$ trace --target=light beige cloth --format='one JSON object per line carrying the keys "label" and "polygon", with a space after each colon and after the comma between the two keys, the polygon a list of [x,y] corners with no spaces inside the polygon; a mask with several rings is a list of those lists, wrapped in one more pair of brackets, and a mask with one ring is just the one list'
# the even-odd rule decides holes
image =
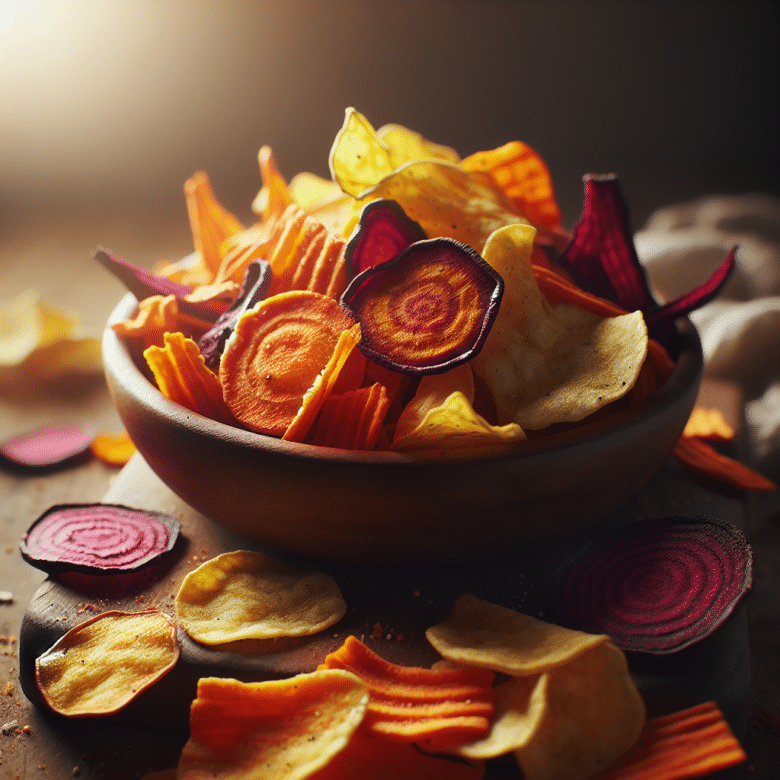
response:
{"label": "light beige cloth", "polygon": [[716,300],[691,315],[700,335],[705,357],[705,375],[735,382],[741,386],[745,400],[745,420],[751,464],[776,481],[780,478],[780,199],[767,194],[754,193],[734,196],[712,196],[659,209],[635,238],[636,250],[660,301],[675,298],[701,283],[718,267],[732,246],[737,245],[737,267],[727,287]]}

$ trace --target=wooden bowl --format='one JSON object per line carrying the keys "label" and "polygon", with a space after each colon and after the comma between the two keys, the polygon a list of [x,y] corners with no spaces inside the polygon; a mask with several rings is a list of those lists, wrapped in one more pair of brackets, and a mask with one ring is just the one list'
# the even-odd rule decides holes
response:
{"label": "wooden bowl", "polygon": [[137,448],[160,479],[192,507],[217,523],[272,548],[316,558],[357,562],[424,563],[485,558],[561,538],[598,522],[626,502],[658,471],[675,446],[695,402],[701,378],[702,354],[698,335],[688,323],[681,331],[676,369],[666,384],[644,401],[582,427],[524,443],[516,454],[497,458],[451,463],[420,462],[393,452],[352,452],[284,441],[212,421],[166,399],[146,377],[129,350],[109,326],[133,314],[137,301],[130,293],[114,309],[102,342],[107,381],[120,415]]}

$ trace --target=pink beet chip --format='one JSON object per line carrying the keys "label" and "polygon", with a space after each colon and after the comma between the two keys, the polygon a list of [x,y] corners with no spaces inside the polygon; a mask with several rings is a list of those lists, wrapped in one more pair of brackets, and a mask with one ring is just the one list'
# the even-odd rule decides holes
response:
{"label": "pink beet chip", "polygon": [[16,436],[0,444],[0,455],[8,461],[16,465],[33,468],[44,468],[58,465],[87,454],[94,435],[93,427],[80,423],[56,423],[44,426]]}

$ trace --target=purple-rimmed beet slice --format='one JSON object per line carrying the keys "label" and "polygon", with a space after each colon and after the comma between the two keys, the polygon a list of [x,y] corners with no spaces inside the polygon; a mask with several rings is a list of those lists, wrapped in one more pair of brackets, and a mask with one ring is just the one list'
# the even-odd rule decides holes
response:
{"label": "purple-rimmed beet slice", "polygon": [[419,224],[408,217],[398,202],[386,198],[368,202],[362,209],[358,223],[349,240],[345,252],[345,264],[349,280],[369,268],[393,259],[414,243],[428,238]]}
{"label": "purple-rimmed beet slice", "polygon": [[178,521],[164,513],[146,511],[115,504],[93,503],[55,505],[38,518],[24,535],[20,543],[21,554],[28,563],[51,574],[74,571],[89,574],[107,575],[140,570],[155,563],[173,551],[179,536],[180,526]]}
{"label": "purple-rimmed beet slice", "polygon": [[48,424],[15,436],[0,444],[0,457],[11,465],[28,469],[49,469],[70,464],[91,456],[90,445],[96,433],[92,426],[77,422],[63,422]]}
{"label": "purple-rimmed beet slice", "polygon": [[559,575],[557,593],[566,625],[586,632],[607,634],[615,645],[623,650],[665,655],[680,650],[710,636],[734,611],[752,587],[752,551],[743,533],[731,523],[717,518],[699,516],[691,518],[674,517],[632,524],[607,541],[587,548],[570,567]]}
{"label": "purple-rimmed beet slice", "polygon": [[219,316],[219,312],[214,308],[207,305],[194,303],[186,300],[185,296],[193,292],[193,288],[155,274],[119,257],[106,249],[99,247],[93,251],[93,257],[124,283],[128,290],[139,300],[156,295],[166,296],[175,295],[180,310],[204,320],[212,322]]}
{"label": "purple-rimmed beet slice", "polygon": [[501,276],[471,247],[448,237],[417,241],[394,259],[363,271],[350,282],[341,299],[341,305],[361,324],[361,340],[357,346],[368,358],[395,371],[410,374],[440,373],[474,357],[483,346],[499,308],[504,286]]}
{"label": "purple-rimmed beet slice", "polygon": [[269,262],[261,259],[255,259],[248,264],[242,284],[242,289],[237,299],[233,303],[217,320],[213,327],[206,332],[199,340],[198,345],[208,367],[213,371],[217,371],[225,344],[242,314],[266,298],[272,279],[272,270]]}

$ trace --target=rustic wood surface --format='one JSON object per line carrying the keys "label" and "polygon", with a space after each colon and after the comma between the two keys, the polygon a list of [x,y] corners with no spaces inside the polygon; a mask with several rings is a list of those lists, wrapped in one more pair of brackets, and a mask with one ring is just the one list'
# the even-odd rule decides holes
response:
{"label": "rustic wood surface", "polygon": [[[139,778],[151,771],[173,767],[186,736],[184,732],[134,723],[94,720],[63,720],[35,706],[25,695],[20,682],[19,640],[22,621],[46,575],[21,561],[17,542],[29,525],[50,505],[69,502],[80,503],[118,497],[132,498],[139,485],[150,492],[137,501],[176,502],[135,464],[132,483],[117,481],[117,470],[93,461],[47,474],[29,475],[14,471],[0,471],[0,591],[4,591],[0,613],[0,725],[16,723],[0,736],[0,780],[39,778]],[[651,490],[645,496],[657,512],[688,513],[692,508],[741,519],[755,550],[755,587],[746,607],[750,641],[750,674],[745,728],[740,737],[749,757],[747,764],[717,776],[731,780],[777,777],[780,748],[780,533],[776,498],[725,496],[702,485],[688,484],[672,466],[671,488]],[[112,224],[53,218],[41,231],[38,224],[2,238],[0,245],[0,288],[5,299],[28,287],[39,290],[45,300],[73,308],[87,327],[99,328],[123,290],[117,283],[94,267],[88,253],[99,242],[141,263],[183,254],[190,249],[177,233],[164,225],[181,226],[180,214],[169,219],[154,222],[151,229],[132,231],[119,220]],[[84,419],[106,430],[119,430],[120,424],[102,380],[98,377],[74,386],[35,388],[3,387],[0,393],[0,438],[5,438],[49,420]],[[204,522],[186,552],[188,564],[241,541]],[[727,408],[733,408],[733,397],[721,387],[707,390]],[[495,776],[518,774],[498,766]],[[133,258],[122,247],[123,242],[136,250]],[[180,504],[171,509],[187,513]]]}

